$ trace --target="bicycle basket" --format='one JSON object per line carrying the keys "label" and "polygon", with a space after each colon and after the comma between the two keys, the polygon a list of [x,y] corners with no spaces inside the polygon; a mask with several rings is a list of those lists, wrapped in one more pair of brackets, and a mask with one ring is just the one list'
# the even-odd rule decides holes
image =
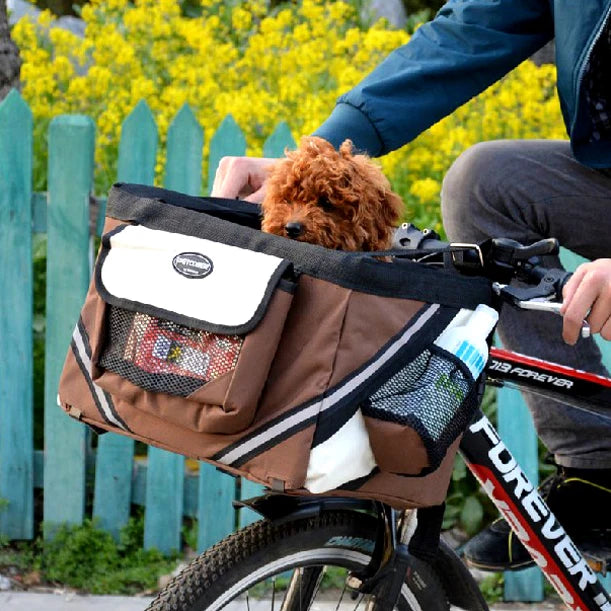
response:
{"label": "bicycle basket", "polygon": [[490,283],[407,261],[384,262],[364,253],[345,253],[262,233],[258,228],[258,208],[250,204],[192,197],[153,187],[116,184],[109,193],[104,234],[94,274],[60,379],[60,405],[71,415],[99,429],[114,431],[215,465],[271,487],[298,494],[322,493],[378,498],[399,507],[433,505],[443,501],[460,435],[477,407],[479,385],[464,362],[435,342],[445,331],[467,319],[478,304],[492,302]]}

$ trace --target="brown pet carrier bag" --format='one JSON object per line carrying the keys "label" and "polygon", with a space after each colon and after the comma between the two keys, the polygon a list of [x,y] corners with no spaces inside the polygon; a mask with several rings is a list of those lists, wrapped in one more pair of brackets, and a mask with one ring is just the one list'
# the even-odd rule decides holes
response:
{"label": "brown pet carrier bag", "polygon": [[334,251],[260,232],[257,207],[247,203],[195,197],[141,185],[116,184],[108,196],[105,228],[92,282],[75,330],[60,382],[60,405],[72,416],[99,429],[113,431],[191,457],[211,462],[225,470],[287,493],[355,496],[380,499],[398,508],[436,505],[444,500],[460,435],[476,409],[480,387],[465,363],[439,345],[439,335],[466,319],[478,304],[491,303],[490,283],[404,260],[382,261],[364,253]]}

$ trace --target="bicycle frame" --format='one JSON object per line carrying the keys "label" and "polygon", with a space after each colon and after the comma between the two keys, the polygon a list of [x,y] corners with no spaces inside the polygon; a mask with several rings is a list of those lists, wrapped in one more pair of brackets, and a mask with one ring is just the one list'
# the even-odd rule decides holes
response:
{"label": "bicycle frame", "polygon": [[[602,586],[587,562],[526,476],[486,416],[479,412],[463,436],[459,449],[467,466],[479,481],[483,489],[507,521],[568,607],[574,611],[611,611],[611,597]],[[506,382],[586,409],[611,406],[611,379],[492,347],[487,369],[491,383]]]}

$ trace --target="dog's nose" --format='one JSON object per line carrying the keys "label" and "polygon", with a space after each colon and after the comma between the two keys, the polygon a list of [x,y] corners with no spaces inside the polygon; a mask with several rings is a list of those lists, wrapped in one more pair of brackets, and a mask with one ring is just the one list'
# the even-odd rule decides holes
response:
{"label": "dog's nose", "polygon": [[285,230],[288,237],[293,239],[299,237],[303,231],[303,227],[301,223],[292,221],[285,225]]}

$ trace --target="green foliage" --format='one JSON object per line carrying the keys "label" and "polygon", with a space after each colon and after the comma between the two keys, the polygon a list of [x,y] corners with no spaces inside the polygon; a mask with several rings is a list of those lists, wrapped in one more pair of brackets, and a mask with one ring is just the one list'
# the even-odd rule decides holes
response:
{"label": "green foliage", "polygon": [[492,604],[503,600],[504,580],[502,573],[493,573],[482,580],[479,585],[480,590],[487,602],[487,603]]}
{"label": "green foliage", "polygon": [[62,526],[55,530],[53,539],[38,542],[41,551],[39,563],[43,575],[46,580],[97,594],[129,594],[156,587],[159,576],[170,572],[176,567],[176,556],[165,557],[157,550],[143,550],[143,518],[131,518],[122,532],[118,544],[109,534],[98,529],[93,521],[87,520],[81,526]]}
{"label": "green foliage", "polygon": [[0,541],[0,572],[2,572],[8,567],[12,567],[20,573],[26,573],[32,570],[37,564],[37,551],[35,546],[30,542],[19,542],[11,545],[6,541]]}
{"label": "green foliage", "polygon": [[73,15],[71,16],[79,15],[81,6],[87,3],[87,0],[35,0],[34,3],[39,9],[49,9],[54,15]]}
{"label": "green foliage", "polygon": [[[496,516],[496,511],[488,498],[481,490],[478,482],[470,473],[461,457],[457,455],[454,467],[448,495],[446,501],[446,510],[444,516],[443,529],[458,527],[465,531],[468,535],[474,535]],[[489,388],[485,391],[482,403],[482,410],[493,423],[496,421],[496,393],[494,389]]]}
{"label": "green foliage", "polygon": [[182,537],[185,544],[192,550],[197,550],[198,546],[198,538],[199,524],[198,520],[194,519],[185,519],[182,529]]}
{"label": "green foliage", "polygon": [[425,12],[425,11],[433,15],[445,4],[446,0],[402,0],[407,14],[409,16],[413,15],[414,13]]}
{"label": "green foliage", "polygon": [[[7,499],[0,497],[0,512],[1,512],[9,505],[9,501]],[[8,540],[6,536],[1,533],[0,534],[0,549],[8,543]]]}

